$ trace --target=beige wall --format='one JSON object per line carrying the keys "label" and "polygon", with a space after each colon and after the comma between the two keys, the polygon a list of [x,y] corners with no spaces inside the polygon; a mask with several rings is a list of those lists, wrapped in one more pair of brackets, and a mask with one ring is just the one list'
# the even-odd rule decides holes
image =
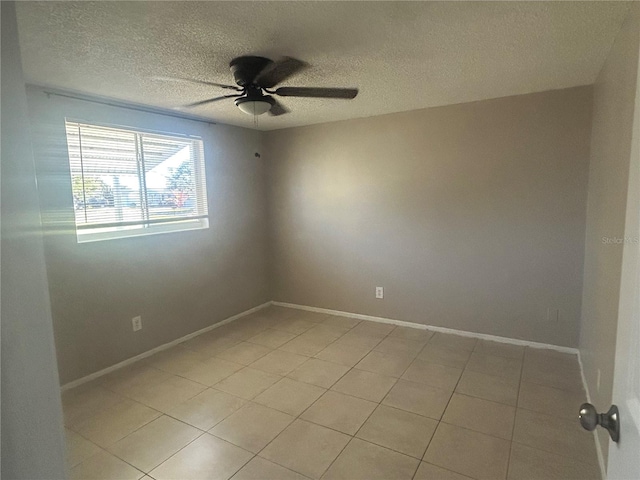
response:
{"label": "beige wall", "polygon": [[[585,252],[584,285],[580,350],[587,382],[593,402],[599,410],[606,411],[612,401],[613,377],[622,255],[622,245],[618,243],[605,243],[602,238],[622,238],[624,234],[625,215],[637,74],[638,51],[640,44],[640,4],[635,4],[615,42],[594,87],[594,99]],[[601,429],[598,434],[605,457],[608,452],[608,433]],[[597,385],[598,369],[600,373],[600,386]]]}
{"label": "beige wall", "polygon": [[[28,89],[29,105],[34,131],[39,189],[45,229],[45,250],[61,380],[63,384],[121,361],[268,301],[266,257],[266,199],[263,162],[253,155],[261,147],[261,133],[240,128],[196,122],[46,95],[37,89]],[[159,131],[200,135],[205,143],[210,223],[210,229],[80,244],[76,243],[64,127],[64,116],[85,121],[139,127]],[[142,314],[143,330],[133,333],[130,318]]]}
{"label": "beige wall", "polygon": [[[586,197],[591,119],[591,87],[574,88],[270,132],[264,138],[268,167],[271,274],[274,300],[385,317],[476,332],[574,347],[578,344],[582,286]],[[376,301],[373,288],[383,285],[386,298]]]}
{"label": "beige wall", "polygon": [[0,2],[1,18],[1,98],[2,102],[1,135],[1,285],[1,430],[1,463],[0,476],[5,479],[65,479],[64,442],[61,405],[55,357],[53,333],[36,184],[25,88],[22,70],[14,2]]}

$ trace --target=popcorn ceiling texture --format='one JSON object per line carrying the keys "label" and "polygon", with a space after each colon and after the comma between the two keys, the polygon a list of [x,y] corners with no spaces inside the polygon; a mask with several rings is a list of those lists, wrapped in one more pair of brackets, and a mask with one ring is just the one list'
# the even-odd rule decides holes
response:
{"label": "popcorn ceiling texture", "polygon": [[[18,2],[17,10],[25,76],[28,82],[165,108],[170,108],[226,93],[216,88],[155,80],[153,75],[189,77],[216,82],[233,83],[227,62],[238,55],[293,56],[309,62],[312,67],[282,85],[358,87],[361,94],[353,101],[281,98],[292,113],[278,118],[259,116],[257,128],[268,130],[563,88],[593,83],[628,11],[628,2],[126,2]],[[230,100],[189,110],[194,114],[223,123],[255,128],[253,117],[242,114]]]}

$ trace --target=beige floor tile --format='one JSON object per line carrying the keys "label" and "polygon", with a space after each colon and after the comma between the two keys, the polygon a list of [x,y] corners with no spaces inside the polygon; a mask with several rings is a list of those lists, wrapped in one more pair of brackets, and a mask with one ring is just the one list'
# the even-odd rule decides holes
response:
{"label": "beige floor tile", "polygon": [[353,324],[353,319],[344,317],[336,317],[328,316],[320,323],[319,323],[308,332],[323,332],[328,335],[332,335],[337,338],[341,337],[359,323],[357,320],[355,324]]}
{"label": "beige floor tile", "polygon": [[411,382],[404,380],[399,380],[382,402],[383,404],[438,420],[440,419],[444,411],[451,396],[451,392],[419,383]]}
{"label": "beige floor tile", "polygon": [[448,366],[460,368],[464,368],[471,354],[471,351],[455,347],[451,347],[446,345],[434,344],[428,343],[418,355],[417,358],[423,360]]}
{"label": "beige floor tile", "polygon": [[426,344],[426,342],[394,337],[389,336],[380,342],[373,350],[396,355],[407,356],[415,358]]}
{"label": "beige floor tile", "polygon": [[158,417],[161,413],[132,400],[126,400],[117,404],[112,407],[102,411],[84,421],[73,425],[74,430],[97,445],[102,447],[106,447],[123,438],[134,431]]}
{"label": "beige floor tile", "polygon": [[142,471],[147,473],[202,434],[200,430],[166,416],[161,416],[113,445],[108,450],[118,457]]}
{"label": "beige floor tile", "polygon": [[372,402],[336,392],[328,391],[305,411],[299,418],[331,428],[350,435],[354,435],[374,410],[377,404]]}
{"label": "beige floor tile", "polygon": [[435,420],[408,412],[383,405],[379,405],[355,436],[375,444],[421,459],[425,452],[438,424]]}
{"label": "beige floor tile", "polygon": [[302,334],[278,348],[281,350],[310,357],[313,356],[335,341],[334,339],[329,337],[321,337],[317,335],[310,335]]}
{"label": "beige floor tile", "polygon": [[477,339],[470,337],[466,337],[448,333],[436,332],[429,341],[429,344],[434,345],[438,345],[470,351],[474,350],[477,340]]}
{"label": "beige floor tile", "polygon": [[525,382],[521,382],[518,400],[518,407],[543,413],[553,416],[557,416],[575,420],[579,407],[582,403],[586,402],[586,398],[583,392],[566,390],[562,390],[551,387]]}
{"label": "beige floor tile", "polygon": [[518,359],[481,354],[477,352],[473,352],[465,368],[469,370],[509,379],[514,381],[520,378],[522,366],[522,361]]}
{"label": "beige floor tile", "polygon": [[576,355],[550,350],[538,350],[530,348],[525,350],[524,363],[528,365],[540,367],[542,369],[557,369],[568,372],[579,372],[580,370],[578,359]]}
{"label": "beige floor tile", "polygon": [[268,307],[260,310],[253,315],[261,317],[270,318],[275,318],[280,320],[288,318],[299,313],[300,310],[274,305]]}
{"label": "beige floor tile", "polygon": [[98,446],[76,433],[70,430],[65,428],[66,459],[68,467],[73,467],[102,450]]}
{"label": "beige floor tile", "polygon": [[187,370],[182,372],[180,376],[204,385],[211,386],[245,367],[244,365],[217,358],[210,358]]}
{"label": "beige floor tile", "polygon": [[468,480],[471,478],[436,466],[422,461],[414,477],[414,480]]}
{"label": "beige floor tile", "polygon": [[295,316],[296,318],[315,323],[322,323],[329,315],[325,313],[316,312],[308,311],[298,310]]}
{"label": "beige floor tile", "polygon": [[352,329],[351,332],[364,335],[383,336],[387,336],[395,327],[394,325],[364,320]]}
{"label": "beige floor tile", "polygon": [[349,345],[337,343],[333,343],[328,346],[317,354],[314,356],[317,358],[350,367],[352,367],[360,361],[372,349],[362,346]]}
{"label": "beige floor tile", "polygon": [[322,338],[326,337],[329,338],[338,339],[350,330],[350,327],[343,327],[328,325],[324,323],[317,324],[306,332],[305,333],[309,335],[317,335]]}
{"label": "beige floor tile", "polygon": [[130,389],[128,395],[130,398],[162,412],[167,412],[179,404],[205,390],[206,386],[178,376],[171,376],[166,380],[157,384],[146,385]]}
{"label": "beige floor tile", "polygon": [[292,317],[292,318],[283,320],[272,327],[275,329],[281,330],[298,335],[304,333],[315,325],[315,323],[310,321],[305,320]]}
{"label": "beige floor tile", "polygon": [[440,423],[424,457],[425,461],[449,470],[481,480],[497,480],[506,478],[509,457],[510,445],[508,441],[444,423]]}
{"label": "beige floor tile", "polygon": [[448,405],[442,418],[442,422],[444,422],[490,435],[510,440],[512,436],[515,414],[515,407],[510,406],[474,397],[454,393]]}
{"label": "beige floor tile", "polygon": [[233,480],[305,480],[309,478],[260,457],[256,456],[239,471],[233,478]]}
{"label": "beige floor tile", "polygon": [[249,403],[211,429],[210,433],[247,450],[256,453],[261,450],[293,421],[294,417],[284,413],[258,404]]}
{"label": "beige floor tile", "polygon": [[227,393],[211,389],[207,389],[194,397],[178,405],[168,412],[168,415],[179,420],[202,430],[208,430],[221,421],[243,406],[247,401]]}
{"label": "beige floor tile", "polygon": [[209,358],[241,342],[241,338],[229,337],[221,337],[215,328],[214,330],[193,338],[181,344],[185,348],[198,353]]}
{"label": "beige floor tile", "polygon": [[288,375],[288,377],[302,382],[311,384],[326,388],[329,388],[339,380],[343,375],[349,371],[349,367],[344,366],[318,359],[310,358],[303,364]]}
{"label": "beige floor tile", "polygon": [[171,374],[151,366],[143,362],[137,362],[129,366],[117,370],[106,375],[102,378],[101,385],[110,390],[123,395],[127,395],[128,391],[133,388],[139,388],[140,386],[160,383],[169,378]]}
{"label": "beige floor tile", "polygon": [[333,430],[301,420],[296,420],[268,445],[259,455],[264,458],[311,478],[318,479],[346,446],[351,437]]}
{"label": "beige floor tile", "polygon": [[246,342],[242,342],[216,355],[216,357],[225,360],[245,365],[249,365],[272,351],[273,350],[262,345]]}
{"label": "beige floor tile", "polygon": [[351,329],[360,323],[359,319],[352,318],[332,315],[328,315],[322,322],[323,324],[335,327]]}
{"label": "beige floor tile", "polygon": [[71,469],[70,476],[71,480],[137,480],[143,477],[144,473],[105,451],[100,451],[83,462]]}
{"label": "beige floor tile", "polygon": [[181,450],[152,471],[151,475],[157,480],[200,480],[204,479],[211,480],[225,480],[229,478],[251,459],[253,455],[249,452],[213,436],[208,434],[204,434]]}
{"label": "beige floor tile", "polygon": [[283,378],[253,399],[254,402],[267,406],[291,415],[298,416],[320,397],[326,391],[324,388],[290,379],[291,378]]}
{"label": "beige floor tile", "polygon": [[101,411],[111,407],[125,399],[124,397],[108,390],[92,382],[66,391],[62,393],[62,401],[65,425],[72,425],[87,419]]}
{"label": "beige floor tile", "polygon": [[252,363],[250,367],[270,373],[285,376],[308,360],[308,357],[292,353],[279,350],[275,350]]}
{"label": "beige floor tile", "polygon": [[489,355],[501,356],[509,358],[522,359],[524,355],[525,347],[520,345],[516,345],[491,341],[489,340],[480,339],[477,343],[475,349],[476,352]]}
{"label": "beige floor tile", "polygon": [[373,350],[368,354],[354,367],[358,369],[389,376],[399,378],[409,366],[413,360],[411,357],[394,355]]}
{"label": "beige floor tile", "polygon": [[274,349],[279,347],[296,337],[298,335],[282,330],[268,329],[248,339],[247,342],[258,344]]}
{"label": "beige floor tile", "polygon": [[218,336],[228,338],[242,338],[243,340],[249,337],[253,336],[259,332],[267,329],[269,323],[264,319],[255,318],[251,319],[245,318],[240,319],[240,321],[235,321],[222,325],[211,331],[213,333],[215,332]]}
{"label": "beige floor tile", "polygon": [[437,364],[418,359],[416,359],[408,368],[402,376],[403,379],[419,383],[422,383],[447,390],[453,391],[462,373],[462,369],[454,367]]}
{"label": "beige floor tile", "polygon": [[463,394],[514,406],[516,405],[518,396],[518,381],[511,380],[468,370],[463,372],[456,388],[456,392]]}
{"label": "beige floor tile", "polygon": [[404,479],[411,480],[419,464],[419,460],[362,440],[354,438],[347,446],[331,466],[322,478],[328,480],[400,480]]}
{"label": "beige floor tile", "polygon": [[166,350],[159,352],[148,358],[144,359],[144,362],[156,368],[178,376],[183,372],[199,364],[204,359],[203,355],[178,345]]}
{"label": "beige floor tile", "polygon": [[600,480],[600,472],[597,466],[539,450],[513,442],[511,450],[508,477],[509,480],[530,480],[534,479],[555,480]]}
{"label": "beige floor tile", "polygon": [[575,360],[564,357],[548,357],[543,361],[530,361],[526,354],[522,374],[522,381],[543,385],[565,390],[570,390],[583,393],[583,389],[579,366]]}
{"label": "beige floor tile", "polygon": [[214,385],[214,388],[245,399],[250,400],[260,393],[267,389],[281,378],[280,376],[258,370],[252,368],[246,367]]}
{"label": "beige floor tile", "polygon": [[569,420],[518,408],[516,414],[513,441],[541,450],[572,458],[586,463],[597,464],[597,458],[592,434],[583,430],[577,420]]}
{"label": "beige floor tile", "polygon": [[380,402],[394,385],[398,379],[390,377],[356,369],[352,369],[335,384],[331,388],[332,390],[375,402]]}
{"label": "beige floor tile", "polygon": [[384,336],[380,335],[370,335],[357,332],[354,332],[355,329],[350,331],[334,342],[337,343],[368,348],[371,350],[385,338]]}
{"label": "beige floor tile", "polygon": [[400,338],[419,341],[426,343],[429,339],[433,336],[434,332],[421,328],[397,326],[389,335],[389,337]]}
{"label": "beige floor tile", "polygon": [[338,333],[336,329],[332,327],[325,326],[319,323],[317,326],[309,330],[300,336],[305,340],[324,344],[327,346],[333,343],[343,335],[343,332]]}
{"label": "beige floor tile", "polygon": [[555,364],[562,363],[578,364],[577,354],[562,352],[551,349],[544,349],[529,347],[525,348],[525,360],[539,362],[551,361]]}

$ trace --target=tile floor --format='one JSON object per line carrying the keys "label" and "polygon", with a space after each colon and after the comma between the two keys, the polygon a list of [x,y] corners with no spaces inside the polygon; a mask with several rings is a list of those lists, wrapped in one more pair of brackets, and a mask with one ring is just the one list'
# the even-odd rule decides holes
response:
{"label": "tile floor", "polygon": [[570,355],[409,328],[295,310],[272,307],[219,328],[63,394],[70,471],[73,479],[280,479],[398,479],[433,480],[478,479],[595,479],[599,477],[593,435],[580,429],[575,413],[584,399],[577,360]]}

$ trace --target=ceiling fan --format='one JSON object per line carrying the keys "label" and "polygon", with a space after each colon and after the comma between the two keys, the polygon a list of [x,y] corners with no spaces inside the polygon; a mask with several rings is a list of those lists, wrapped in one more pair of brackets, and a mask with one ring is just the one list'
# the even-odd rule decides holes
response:
{"label": "ceiling fan", "polygon": [[271,96],[318,98],[351,99],[355,98],[359,89],[351,88],[281,87],[271,90],[277,85],[297,73],[308,67],[308,63],[289,57],[284,57],[274,61],[264,57],[254,56],[242,56],[233,59],[230,63],[230,68],[237,85],[228,85],[186,78],[174,77],[153,77],[158,79],[190,82],[234,91],[239,93],[219,96],[185,105],[183,107],[190,108],[212,103],[229,98],[235,98],[235,104],[242,112],[252,115],[260,115],[267,112],[274,117],[290,112],[280,102]]}

